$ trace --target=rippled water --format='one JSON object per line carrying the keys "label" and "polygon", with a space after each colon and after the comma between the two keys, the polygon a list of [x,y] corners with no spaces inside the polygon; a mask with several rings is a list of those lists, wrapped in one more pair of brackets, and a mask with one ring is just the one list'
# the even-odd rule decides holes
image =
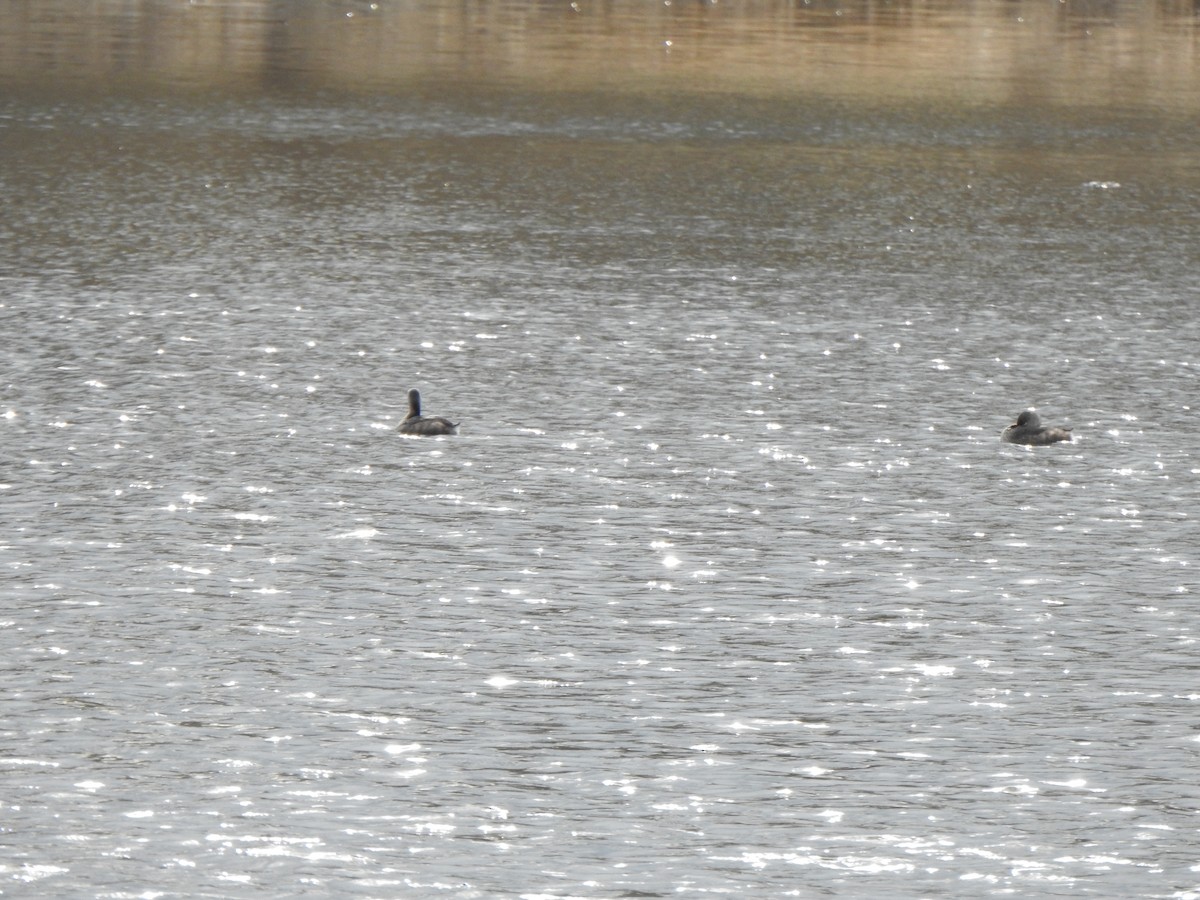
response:
{"label": "rippled water", "polygon": [[[368,89],[156,90],[78,85],[73,54],[59,87],[20,85],[0,102],[5,217],[0,222],[0,503],[0,667],[0,894],[105,897],[1199,896],[1200,671],[1194,589],[1200,466],[1194,453],[1200,220],[1194,124],[1171,107],[852,102],[828,92],[671,91],[565,90],[443,81],[416,91],[368,77]],[[1000,444],[998,434],[1025,407],[1074,430],[1074,442],[1039,449]],[[406,389],[416,386],[429,412],[463,421],[457,438],[399,437]],[[756,26],[741,45],[755,67]]]}

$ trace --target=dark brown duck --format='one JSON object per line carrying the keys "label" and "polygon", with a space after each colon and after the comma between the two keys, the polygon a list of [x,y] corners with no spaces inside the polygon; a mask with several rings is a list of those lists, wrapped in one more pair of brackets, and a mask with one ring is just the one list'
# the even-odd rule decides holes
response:
{"label": "dark brown duck", "polygon": [[1071,428],[1042,426],[1038,414],[1030,409],[1020,413],[1015,423],[1004,430],[1001,437],[1004,442],[1032,445],[1045,445],[1063,441],[1071,441]]}
{"label": "dark brown duck", "polygon": [[409,411],[407,416],[398,428],[399,432],[403,434],[426,436],[456,434],[457,425],[442,417],[427,417],[421,415],[421,399],[418,389],[410,389],[408,393]]}

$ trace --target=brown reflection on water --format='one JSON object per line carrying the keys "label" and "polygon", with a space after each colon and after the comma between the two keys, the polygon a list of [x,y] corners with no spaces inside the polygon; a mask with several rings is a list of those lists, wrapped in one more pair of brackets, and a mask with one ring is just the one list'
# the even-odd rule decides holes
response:
{"label": "brown reflection on water", "polygon": [[77,2],[73,0],[30,0],[0,4],[0,79],[11,85],[75,83],[115,88],[192,87],[255,91],[267,88],[362,90],[406,89],[449,80],[482,86],[511,85],[535,89],[706,92],[770,95],[807,94],[888,102],[921,98],[942,103],[1009,103],[1152,109],[1171,114],[1189,114],[1200,108],[1199,21],[1195,2],[1119,0],[981,0],[977,2],[811,2],[695,0],[563,0],[536,2],[243,0],[231,2]]}

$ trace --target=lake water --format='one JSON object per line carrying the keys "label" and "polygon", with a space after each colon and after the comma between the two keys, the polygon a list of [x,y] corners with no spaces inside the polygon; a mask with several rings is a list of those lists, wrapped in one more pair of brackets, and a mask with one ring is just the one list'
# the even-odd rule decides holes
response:
{"label": "lake water", "polygon": [[[0,895],[16,897],[905,897],[1200,897],[1200,617],[1196,599],[1200,464],[1195,413],[1200,361],[1200,30],[1190,3],[268,3],[220,4],[11,3],[0,14],[0,511]],[[1072,443],[1033,448],[1001,444],[998,433],[1025,407],[1075,431]],[[427,412],[462,421],[456,438],[398,436],[409,387],[421,388]]]}

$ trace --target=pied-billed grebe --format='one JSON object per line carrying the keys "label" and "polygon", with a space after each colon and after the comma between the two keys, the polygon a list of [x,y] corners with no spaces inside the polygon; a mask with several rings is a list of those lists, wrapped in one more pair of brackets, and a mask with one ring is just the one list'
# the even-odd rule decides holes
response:
{"label": "pied-billed grebe", "polygon": [[1020,413],[1015,423],[1004,430],[1001,437],[1004,442],[1033,445],[1044,445],[1062,441],[1071,441],[1071,429],[1059,427],[1045,427],[1041,425],[1040,419],[1036,412],[1028,409]]}
{"label": "pied-billed grebe", "polygon": [[409,411],[407,416],[399,427],[399,433],[425,436],[455,434],[457,425],[442,417],[425,417],[421,415],[421,401],[419,391],[411,388],[408,392]]}

